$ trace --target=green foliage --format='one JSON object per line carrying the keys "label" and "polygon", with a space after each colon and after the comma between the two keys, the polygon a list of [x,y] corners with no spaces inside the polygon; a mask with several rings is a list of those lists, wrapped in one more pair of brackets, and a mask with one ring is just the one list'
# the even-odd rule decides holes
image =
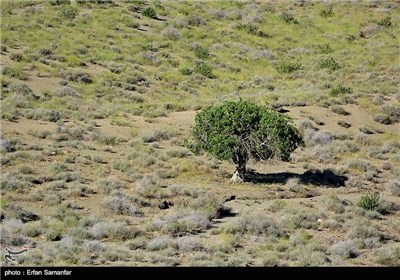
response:
{"label": "green foliage", "polygon": [[20,80],[27,80],[28,78],[27,74],[20,68],[18,67],[5,66],[2,70],[2,74],[6,76],[13,77],[11,78],[16,78]]}
{"label": "green foliage", "polygon": [[150,18],[154,18],[152,19],[156,18],[157,14],[156,16],[156,11],[151,7],[149,7],[147,8],[142,11],[142,15]]}
{"label": "green foliage", "polygon": [[219,106],[212,106],[204,109],[196,115],[195,124],[192,131],[194,139],[194,145],[192,142],[192,147],[195,153],[201,150],[206,151],[220,160],[227,160],[231,159],[236,164],[246,163],[251,158],[258,160],[262,159],[266,159],[277,156],[285,161],[289,160],[290,153],[294,151],[298,146],[302,144],[302,139],[298,131],[285,116],[277,112],[271,111],[264,107],[245,101],[241,100],[237,102],[232,101],[226,102]]}
{"label": "green foliage", "polygon": [[63,6],[60,11],[61,14],[64,18],[72,20],[73,19],[77,16],[78,12],[79,11],[75,8],[70,6]]}
{"label": "green foliage", "polygon": [[320,12],[320,16],[325,17],[325,18],[333,16],[334,14],[332,7],[328,7],[330,8],[324,9]]}
{"label": "green foliage", "polygon": [[300,62],[282,61],[275,67],[278,72],[282,74],[286,74],[294,72],[298,70],[302,70],[303,68],[302,64]]}
{"label": "green foliage", "polygon": [[188,68],[181,68],[180,70],[181,74],[186,76],[187,75],[193,74],[191,73],[193,72],[192,69]]}
{"label": "green foliage", "polygon": [[328,44],[323,44],[321,45],[322,44],[318,45],[318,49],[319,49],[321,53],[326,54],[332,53],[333,51],[330,45]]}
{"label": "green foliage", "polygon": [[253,24],[245,24],[239,23],[237,26],[238,29],[241,30],[246,30],[249,34],[256,35],[256,36],[269,38],[270,36],[269,34],[265,33],[259,29],[259,27]]}
{"label": "green foliage", "polygon": [[195,69],[197,73],[198,73],[208,78],[213,79],[216,77],[212,72],[212,68],[204,62],[201,62],[197,64]]}
{"label": "green foliage", "polygon": [[201,59],[205,59],[209,58],[209,54],[208,50],[200,46],[198,47],[194,50],[196,56]]}
{"label": "green foliage", "polygon": [[92,3],[100,5],[101,4],[105,4],[112,3],[112,0],[77,0],[75,1],[79,4],[87,4]]}
{"label": "green foliage", "polygon": [[342,67],[331,57],[329,57],[329,58],[321,60],[318,65],[318,69],[322,69],[326,68],[329,69],[333,71],[340,69]]}
{"label": "green foliage", "polygon": [[387,17],[382,20],[378,22],[378,25],[386,27],[388,27],[392,25],[391,20],[391,18],[389,17]]}
{"label": "green foliage", "polygon": [[336,87],[332,88],[329,94],[334,97],[339,96],[337,95],[347,94],[345,93],[350,94],[352,93],[352,89],[350,87],[346,87],[341,85],[337,85]]}
{"label": "green foliage", "polygon": [[52,6],[64,5],[69,4],[70,4],[70,0],[50,0],[49,4]]}
{"label": "green foliage", "polygon": [[366,210],[377,211],[379,211],[378,212],[382,210],[382,206],[380,200],[380,198],[378,194],[374,194],[370,195],[366,195],[361,197],[357,204],[360,207]]}
{"label": "green foliage", "polygon": [[299,24],[298,23],[298,22],[291,13],[287,12],[283,12],[280,16],[281,19],[287,23]]}

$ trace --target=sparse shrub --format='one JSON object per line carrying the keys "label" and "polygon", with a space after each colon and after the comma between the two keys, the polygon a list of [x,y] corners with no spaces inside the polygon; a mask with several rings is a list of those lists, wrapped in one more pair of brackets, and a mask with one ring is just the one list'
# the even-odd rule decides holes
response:
{"label": "sparse shrub", "polygon": [[204,48],[200,46],[197,46],[194,50],[195,55],[199,58],[202,59],[208,59],[210,55],[207,49]]}
{"label": "sparse shrub", "polygon": [[379,114],[375,116],[374,116],[373,120],[381,124],[383,124],[388,125],[393,123],[392,119],[387,115],[383,114]]}
{"label": "sparse shrub", "polygon": [[37,110],[31,110],[26,113],[25,117],[29,119],[40,120],[52,122],[57,122],[61,117],[60,112],[59,112],[55,110],[35,109]]}
{"label": "sparse shrub", "polygon": [[338,197],[334,195],[330,195],[327,200],[326,203],[327,210],[339,214],[341,214],[345,212],[345,208],[342,202]]}
{"label": "sparse shrub", "polygon": [[25,165],[24,165],[19,168],[19,172],[23,174],[34,174],[36,173],[34,169],[32,167]]}
{"label": "sparse shrub", "polygon": [[141,215],[141,213],[137,208],[133,206],[131,201],[126,197],[121,195],[117,195],[105,200],[103,203],[104,207],[108,209],[113,213],[118,215],[122,215],[135,216]]}
{"label": "sparse shrub", "polygon": [[298,61],[294,62],[290,61],[282,61],[274,67],[276,68],[276,69],[279,73],[284,74],[289,74],[299,70],[303,70],[304,69],[302,64]]}
{"label": "sparse shrub", "polygon": [[341,67],[332,57],[328,57],[330,58],[320,60],[318,64],[318,69],[325,69],[325,68],[329,69],[333,71],[340,69]]}
{"label": "sparse shrub", "polygon": [[338,126],[339,125],[345,128],[350,128],[351,126],[351,124],[343,120],[339,120],[338,122]]}
{"label": "sparse shrub", "polygon": [[364,126],[363,126],[359,128],[360,131],[365,134],[370,134],[368,135],[373,134],[375,133],[371,128]]}
{"label": "sparse shrub", "polygon": [[300,245],[304,245],[308,243],[312,238],[312,236],[303,229],[299,229],[301,230],[297,230],[294,234],[290,235],[289,242],[293,245],[297,246]]}
{"label": "sparse shrub", "polygon": [[163,250],[169,247],[173,246],[174,243],[172,238],[171,237],[167,235],[163,235],[155,238],[148,243],[147,245],[147,249],[151,251],[158,251]]}
{"label": "sparse shrub", "polygon": [[132,165],[130,163],[123,161],[116,161],[114,162],[113,163],[113,168],[122,172],[126,172],[132,169]]}
{"label": "sparse shrub", "polygon": [[329,250],[330,253],[336,255],[338,255],[344,258],[354,258],[358,256],[359,254],[357,251],[355,244],[353,240],[347,240],[345,241],[340,241],[331,246],[331,248]]}
{"label": "sparse shrub", "polygon": [[90,74],[82,72],[78,72],[73,76],[72,80],[80,84],[84,83],[85,84],[89,84],[93,82],[92,78],[91,78]]}
{"label": "sparse shrub", "polygon": [[189,156],[189,155],[188,151],[184,150],[170,150],[172,151],[168,151],[167,154],[168,156],[178,158],[185,158]]}
{"label": "sparse shrub", "polygon": [[332,53],[333,51],[330,45],[328,44],[321,44],[317,46],[321,53],[326,54]]}
{"label": "sparse shrub", "polygon": [[60,12],[61,16],[65,18],[66,19],[72,20],[76,17],[78,13],[78,9],[77,9],[74,7],[67,5],[65,5],[61,7]]}
{"label": "sparse shrub", "polygon": [[79,95],[76,90],[71,87],[67,86],[63,86],[63,87],[57,89],[54,93],[55,96],[61,96],[59,97],[70,96],[79,96]]}
{"label": "sparse shrub", "polygon": [[329,94],[334,97],[344,94],[350,94],[352,93],[352,89],[350,87],[346,87],[341,85],[337,85],[336,87],[332,88]]}
{"label": "sparse shrub", "polygon": [[7,76],[21,80],[26,80],[28,79],[28,75],[20,68],[18,67],[4,66],[2,69],[2,74],[6,76]]}
{"label": "sparse shrub", "polygon": [[258,26],[253,24],[247,23],[249,24],[243,24],[239,23],[237,26],[238,29],[240,30],[244,29],[245,30],[250,34],[255,35],[261,37],[267,38],[271,37],[270,35],[260,30]]}
{"label": "sparse shrub", "polygon": [[308,143],[314,145],[318,144],[322,145],[326,145],[330,143],[334,140],[334,137],[330,132],[326,131],[316,131],[311,129],[307,129],[305,132],[305,134],[304,138],[307,144]]}
{"label": "sparse shrub", "polygon": [[364,183],[362,179],[361,181],[360,178],[355,177],[351,177],[345,182],[345,186],[349,188],[358,188],[362,187]]}
{"label": "sparse shrub", "polygon": [[361,247],[368,248],[376,248],[381,246],[381,242],[380,242],[379,238],[373,237],[369,238],[362,239],[362,242]]}
{"label": "sparse shrub", "polygon": [[193,236],[183,236],[185,237],[180,237],[175,240],[176,245],[180,251],[188,253],[187,252],[199,251],[203,249],[204,247],[203,243],[201,242],[200,238]]}
{"label": "sparse shrub", "polygon": [[10,55],[10,59],[17,62],[21,62],[23,59],[23,58],[22,54],[18,53],[13,53],[11,54]]}
{"label": "sparse shrub", "polygon": [[23,228],[23,224],[21,220],[14,219],[10,219],[8,220],[2,221],[2,226],[0,230],[0,243],[4,246],[8,246],[6,245],[13,246],[21,246],[26,245],[27,241],[27,239],[22,232]]}
{"label": "sparse shrub", "polygon": [[391,192],[394,196],[400,197],[400,181],[395,179],[390,180],[387,184],[387,187]]}
{"label": "sparse shrub", "polygon": [[100,222],[93,225],[89,232],[92,234],[95,239],[98,239],[109,238],[112,240],[120,241],[124,241],[129,239],[131,238],[135,238],[139,233],[139,231],[134,228],[128,226],[126,223],[122,222],[108,223],[104,222]]}
{"label": "sparse shrub", "polygon": [[147,8],[142,11],[142,15],[150,18],[154,18],[153,19],[157,17],[156,11],[151,7],[149,7]]}
{"label": "sparse shrub", "polygon": [[361,197],[358,202],[357,205],[362,208],[366,210],[375,211],[379,212],[383,210],[382,209],[381,200],[379,195],[375,193],[376,194],[366,195]]}
{"label": "sparse shrub", "polygon": [[84,247],[87,251],[96,256],[97,256],[101,253],[106,251],[107,250],[107,246],[103,243],[99,241],[95,240],[89,240],[84,243]]}
{"label": "sparse shrub", "polygon": [[280,14],[280,17],[284,22],[289,23],[298,24],[298,22],[291,13],[287,12],[284,12]]}
{"label": "sparse shrub", "polygon": [[62,172],[67,171],[67,165],[60,163],[55,163],[51,165],[50,168],[51,173],[56,174],[58,174]]}
{"label": "sparse shrub", "polygon": [[19,95],[21,95],[29,99],[30,100],[39,98],[38,96],[34,95],[33,91],[25,84],[11,84],[10,88],[10,92],[11,91]]}
{"label": "sparse shrub", "polygon": [[65,5],[70,4],[70,0],[50,0],[49,4],[52,6]]}
{"label": "sparse shrub", "polygon": [[193,70],[189,68],[185,67],[186,68],[181,68],[180,70],[181,74],[186,76],[192,74]]}
{"label": "sparse shrub", "polygon": [[75,73],[67,71],[62,69],[60,72],[60,76],[67,80],[76,82],[80,84],[89,84],[93,82],[91,75],[89,73],[81,72],[83,71],[78,71]]}
{"label": "sparse shrub", "polygon": [[336,159],[336,154],[333,146],[328,146],[316,145],[309,151],[309,155],[313,158],[317,159],[319,163],[329,163]]}
{"label": "sparse shrub", "polygon": [[368,162],[360,159],[351,159],[346,161],[347,168],[348,168],[360,171],[361,172],[373,171],[377,172],[378,171],[377,168]]}
{"label": "sparse shrub", "polygon": [[375,256],[375,260],[380,264],[387,266],[399,267],[400,265],[400,246],[396,245],[395,246],[391,246],[383,248],[380,249],[376,251]]}
{"label": "sparse shrub", "polygon": [[213,79],[217,77],[213,74],[212,69],[209,65],[204,62],[199,62],[197,63],[195,68],[196,72],[208,78]]}
{"label": "sparse shrub", "polygon": [[198,211],[183,211],[178,213],[170,215],[155,219],[154,226],[159,229],[163,232],[175,235],[181,235],[185,233],[193,233],[202,231],[211,227],[211,223],[208,217],[204,214]]}
{"label": "sparse shrub", "polygon": [[346,115],[344,116],[350,115],[350,112],[346,111],[343,107],[339,106],[333,106],[332,109],[333,112],[340,115]]}
{"label": "sparse shrub", "polygon": [[391,18],[389,17],[387,17],[378,22],[378,25],[385,27],[390,27],[392,25]]}
{"label": "sparse shrub", "polygon": [[390,117],[393,122],[400,122],[400,106],[389,105],[385,105],[384,107],[383,105],[383,112]]}
{"label": "sparse shrub", "polygon": [[222,20],[226,18],[226,12],[222,9],[210,9],[208,12],[213,18],[218,20]]}
{"label": "sparse shrub", "polygon": [[144,143],[148,143],[165,140],[168,140],[174,136],[175,135],[171,132],[166,130],[156,130],[151,134],[149,134],[142,137],[142,139]]}
{"label": "sparse shrub", "polygon": [[144,197],[148,198],[152,198],[155,197],[159,194],[161,190],[158,181],[157,183],[157,179],[151,176],[144,176],[144,177],[136,182],[136,189],[137,193]]}
{"label": "sparse shrub", "polygon": [[161,35],[170,40],[175,41],[179,40],[181,37],[181,35],[177,29],[173,27],[168,27],[162,31],[161,34]]}
{"label": "sparse shrub", "polygon": [[192,14],[188,16],[187,21],[190,26],[199,26],[208,24],[206,22],[200,15],[196,14]]}
{"label": "sparse shrub", "polygon": [[22,144],[20,139],[13,139],[9,140],[3,139],[0,138],[1,148],[1,150],[8,153],[13,152],[15,152],[20,145]]}
{"label": "sparse shrub", "polygon": [[279,237],[284,236],[284,232],[269,216],[260,214],[256,215],[256,214],[243,216],[239,218],[232,222],[228,231],[233,233],[238,232],[253,234],[267,235],[268,236]]}
{"label": "sparse shrub", "polygon": [[43,56],[48,58],[49,57],[54,53],[49,49],[45,48],[43,48],[39,50],[39,54]]}
{"label": "sparse shrub", "polygon": [[291,178],[289,179],[288,179],[285,185],[290,191],[292,191],[297,192],[301,187],[300,181],[299,178]]}
{"label": "sparse shrub", "polygon": [[123,185],[117,178],[109,177],[107,179],[103,179],[99,181],[99,187],[105,191],[108,194],[115,190],[117,190],[123,188]]}
{"label": "sparse shrub", "polygon": [[320,16],[327,18],[328,17],[332,17],[334,14],[333,9],[331,6],[327,8],[322,10],[320,13]]}

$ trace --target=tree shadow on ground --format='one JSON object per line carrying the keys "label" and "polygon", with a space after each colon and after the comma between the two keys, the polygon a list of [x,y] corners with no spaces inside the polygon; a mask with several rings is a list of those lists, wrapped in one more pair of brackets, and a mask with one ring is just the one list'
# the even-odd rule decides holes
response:
{"label": "tree shadow on ground", "polygon": [[289,179],[294,178],[298,178],[301,184],[321,186],[332,188],[342,187],[345,186],[345,183],[348,178],[347,176],[339,175],[335,173],[331,170],[326,170],[322,171],[316,170],[318,171],[307,171],[302,174],[287,172],[264,174],[252,171],[247,173],[245,181],[255,183],[262,183],[266,184],[273,183],[285,184]]}

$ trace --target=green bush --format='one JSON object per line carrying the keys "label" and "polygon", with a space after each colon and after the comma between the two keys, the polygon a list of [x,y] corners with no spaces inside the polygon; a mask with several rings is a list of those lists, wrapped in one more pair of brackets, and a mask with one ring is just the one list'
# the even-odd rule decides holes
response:
{"label": "green bush", "polygon": [[322,44],[321,46],[321,44],[316,47],[319,49],[321,53],[326,54],[332,53],[333,51],[330,45],[328,44]]}
{"label": "green bush", "polygon": [[70,4],[70,0],[50,0],[49,4],[52,6],[64,5],[69,4]]}
{"label": "green bush", "polygon": [[255,35],[261,37],[267,38],[271,37],[270,35],[260,30],[259,27],[253,24],[246,24],[238,23],[236,27],[240,30],[245,30],[250,34]]}
{"label": "green bush", "polygon": [[211,67],[206,64],[207,63],[201,62],[196,65],[196,72],[208,78],[212,79],[216,77],[212,72],[212,71]]}
{"label": "green bush", "polygon": [[11,78],[16,78],[20,80],[27,80],[28,78],[28,76],[21,68],[17,67],[5,66],[2,70],[2,74],[6,76],[13,77]]}
{"label": "green bush", "polygon": [[149,7],[147,8],[142,11],[142,15],[150,18],[154,18],[152,19],[156,18],[157,15],[155,10],[151,7]]}
{"label": "green bush", "polygon": [[390,17],[386,17],[386,18],[378,22],[378,25],[386,27],[388,27],[392,25],[391,20],[391,18]]}
{"label": "green bush", "polygon": [[275,67],[278,72],[282,74],[286,74],[294,72],[298,70],[302,70],[303,68],[302,64],[300,62],[282,61]]}
{"label": "green bush", "polygon": [[291,13],[287,12],[283,12],[280,16],[281,19],[287,23],[299,24],[298,23],[298,22]]}
{"label": "green bush", "polygon": [[331,57],[330,57],[326,59],[322,59],[318,64],[318,69],[322,69],[326,68],[331,70],[334,71],[339,69],[342,67]]}
{"label": "green bush", "polygon": [[218,106],[207,107],[195,116],[195,125],[192,132],[194,144],[187,146],[192,146],[194,153],[203,150],[214,156],[220,160],[231,160],[235,165],[241,179],[244,179],[246,163],[252,158],[256,160],[265,160],[275,156],[280,158],[285,161],[289,161],[290,153],[303,143],[302,139],[298,131],[285,116],[277,112],[271,111],[264,107],[245,101],[241,100],[237,102],[230,101]]}
{"label": "green bush", "polygon": [[371,195],[366,195],[361,197],[357,204],[360,207],[366,210],[377,211],[379,211],[378,212],[382,210],[382,207],[379,195],[377,194],[373,194]]}
{"label": "green bush", "polygon": [[201,59],[205,59],[209,58],[209,54],[208,50],[200,46],[198,47],[194,50],[196,56]]}
{"label": "green bush", "polygon": [[192,74],[193,70],[192,72],[192,69],[188,68],[181,68],[180,71],[182,75],[188,75]]}
{"label": "green bush", "polygon": [[320,12],[320,16],[325,17],[325,18],[333,16],[334,14],[332,7],[328,7],[330,8],[324,9]]}
{"label": "green bush", "polygon": [[339,96],[337,95],[347,94],[345,93],[350,94],[352,93],[352,89],[350,87],[346,87],[341,85],[337,85],[336,87],[332,88],[329,94],[334,97]]}
{"label": "green bush", "polygon": [[77,16],[78,12],[79,11],[75,8],[70,6],[63,6],[60,11],[61,15],[65,18],[71,20],[72,20]]}

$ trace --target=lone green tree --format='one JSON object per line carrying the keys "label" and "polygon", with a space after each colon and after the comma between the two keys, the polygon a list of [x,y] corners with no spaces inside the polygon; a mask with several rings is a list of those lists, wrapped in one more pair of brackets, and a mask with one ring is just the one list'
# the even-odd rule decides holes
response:
{"label": "lone green tree", "polygon": [[247,162],[251,159],[258,160],[265,160],[274,157],[279,157],[284,161],[288,161],[291,153],[299,146],[303,144],[303,140],[297,129],[292,125],[290,120],[284,115],[253,103],[241,100],[237,102],[229,101],[219,106],[211,106],[204,109],[195,116],[195,124],[192,129],[193,139],[190,143],[190,148],[196,152],[206,151],[220,160],[232,160],[236,167],[235,172],[231,180],[235,182],[243,181],[245,176]]}

